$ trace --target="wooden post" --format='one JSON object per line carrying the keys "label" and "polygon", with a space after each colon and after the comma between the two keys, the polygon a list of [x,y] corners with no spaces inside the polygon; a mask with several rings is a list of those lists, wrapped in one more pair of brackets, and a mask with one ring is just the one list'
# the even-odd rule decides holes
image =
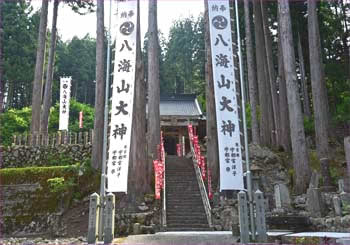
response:
{"label": "wooden post", "polygon": [[92,144],[94,136],[94,132],[93,129],[90,129],[90,144]]}
{"label": "wooden post", "polygon": [[62,132],[58,131],[56,137],[56,145],[60,145],[61,143],[61,133]]}
{"label": "wooden post", "polygon": [[82,144],[82,132],[79,132],[78,135],[78,144]]}
{"label": "wooden post", "polygon": [[344,191],[348,193],[350,193],[350,136],[349,136],[344,139],[344,145],[346,160],[347,166],[346,177],[344,179]]}
{"label": "wooden post", "polygon": [[84,145],[87,145],[89,140],[88,138],[89,138],[88,132],[86,132],[88,131],[84,132]]}

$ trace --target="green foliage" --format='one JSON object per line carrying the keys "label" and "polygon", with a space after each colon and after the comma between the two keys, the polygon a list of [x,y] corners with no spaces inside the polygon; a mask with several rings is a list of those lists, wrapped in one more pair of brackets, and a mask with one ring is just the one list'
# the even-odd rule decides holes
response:
{"label": "green foliage", "polygon": [[246,111],[245,115],[246,113],[246,118],[247,128],[250,129],[251,129],[252,124],[251,109],[250,104],[248,103],[246,103]]}
{"label": "green foliage", "polygon": [[[85,131],[93,128],[94,120],[94,109],[88,105],[77,102],[77,101],[73,99],[70,101],[69,122],[69,131],[74,132]],[[53,107],[51,108],[50,113],[49,128],[49,132],[53,132],[51,133],[57,132],[59,124],[59,105],[58,103]],[[79,130],[79,112],[83,110],[83,128]]]}
{"label": "green foliage", "polygon": [[[25,107],[17,110],[15,109],[11,109],[0,115],[0,133],[1,141],[3,145],[10,145],[12,142],[13,135],[27,133],[29,133],[30,129],[31,117],[31,108]],[[70,103],[70,109],[69,130],[72,132],[86,131],[93,128],[94,118],[94,109],[88,105],[80,103],[72,99]],[[58,131],[59,117],[59,104],[57,104],[50,109],[49,133],[54,133]],[[79,130],[79,112],[83,110],[83,128]]]}
{"label": "green foliage", "polygon": [[344,91],[340,93],[339,97],[339,101],[336,106],[336,108],[335,119],[337,123],[343,123],[350,122],[350,91]]}
{"label": "green foliage", "polygon": [[0,115],[0,133],[1,141],[3,145],[7,145],[11,144],[13,135],[16,134],[21,134],[29,131],[30,124],[31,120],[31,108],[27,107],[26,107],[19,110],[13,109],[8,110],[7,112]]}
{"label": "green foliage", "polygon": [[305,134],[308,135],[313,135],[315,131],[314,131],[315,129],[314,120],[313,118],[309,118],[305,116],[304,119],[304,126]]}
{"label": "green foliage", "polygon": [[76,185],[72,179],[71,178],[67,180],[66,181],[64,177],[54,177],[56,178],[51,178],[47,180],[48,185],[50,192],[55,193],[61,193],[66,192],[70,189],[71,189]]}

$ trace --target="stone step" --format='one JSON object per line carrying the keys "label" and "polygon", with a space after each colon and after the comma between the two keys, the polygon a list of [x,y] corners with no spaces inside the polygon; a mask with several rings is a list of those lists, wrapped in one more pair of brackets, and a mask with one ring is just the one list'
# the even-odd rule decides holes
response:
{"label": "stone step", "polygon": [[180,227],[167,227],[166,230],[169,231],[212,231],[212,229],[210,228],[196,228]]}
{"label": "stone step", "polygon": [[183,220],[177,219],[167,218],[167,224],[171,225],[174,224],[179,224],[179,223],[183,224],[187,224],[204,225],[208,225],[208,224],[207,220],[203,219],[197,219],[187,220]]}
{"label": "stone step", "polygon": [[169,227],[176,228],[176,227],[181,228],[181,227],[186,228],[209,228],[209,225],[207,224],[201,224],[181,223],[183,222],[179,223],[171,223],[171,224],[167,222],[167,226]]}
{"label": "stone step", "polygon": [[203,223],[207,223],[207,219],[206,215],[200,215],[202,216],[196,215],[198,216],[193,215],[189,216],[179,216],[171,215],[167,214],[167,220],[172,221],[174,223],[178,223],[173,221],[189,221],[194,220],[199,222],[199,221]]}

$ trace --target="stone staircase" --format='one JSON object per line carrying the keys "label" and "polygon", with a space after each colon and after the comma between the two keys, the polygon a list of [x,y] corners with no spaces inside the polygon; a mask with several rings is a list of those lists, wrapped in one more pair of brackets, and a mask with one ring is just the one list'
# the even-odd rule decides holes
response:
{"label": "stone staircase", "polygon": [[167,231],[207,231],[211,230],[208,223],[196,177],[193,165],[192,160],[187,158],[172,156],[168,156],[166,160],[166,203],[167,225]]}

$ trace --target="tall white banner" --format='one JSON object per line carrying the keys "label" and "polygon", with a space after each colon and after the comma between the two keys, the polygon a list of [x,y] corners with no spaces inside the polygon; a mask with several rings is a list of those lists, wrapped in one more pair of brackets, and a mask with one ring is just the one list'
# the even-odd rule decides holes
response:
{"label": "tall white banner", "polygon": [[234,71],[230,17],[229,0],[208,0],[212,59],[213,77],[216,106],[217,127],[219,150],[220,174],[220,190],[240,190],[244,189],[243,178],[242,162],[240,134],[238,115],[238,109]]}
{"label": "tall white banner", "polygon": [[71,82],[72,78],[70,77],[61,77],[60,80],[60,105],[59,124],[59,130],[68,130],[69,118],[69,110],[70,100],[71,86]]}
{"label": "tall white banner", "polygon": [[115,53],[113,90],[112,95],[112,103],[109,144],[109,154],[107,168],[107,188],[108,192],[127,192],[129,157],[132,125],[133,105],[136,58],[136,51],[137,15],[137,1],[133,0],[127,1],[118,1],[117,22],[117,29]]}

